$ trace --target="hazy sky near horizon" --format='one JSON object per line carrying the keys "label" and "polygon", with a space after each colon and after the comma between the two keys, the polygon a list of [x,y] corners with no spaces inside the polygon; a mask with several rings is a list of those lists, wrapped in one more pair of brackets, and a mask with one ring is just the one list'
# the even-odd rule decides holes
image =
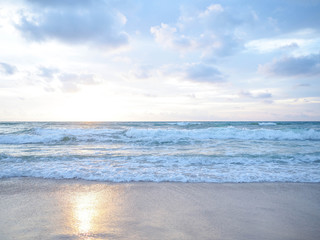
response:
{"label": "hazy sky near horizon", "polygon": [[286,0],[257,1],[253,0],[225,0],[218,1],[196,0],[122,0],[20,0],[14,1],[0,0],[0,120],[77,121],[120,121],[206,120],[320,120],[320,1]]}

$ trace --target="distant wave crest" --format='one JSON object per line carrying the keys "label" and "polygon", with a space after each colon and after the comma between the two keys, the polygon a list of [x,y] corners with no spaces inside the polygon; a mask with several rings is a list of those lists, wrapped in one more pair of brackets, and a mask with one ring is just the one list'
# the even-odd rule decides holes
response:
{"label": "distant wave crest", "polygon": [[277,123],[271,122],[259,122],[258,125],[263,126],[273,126],[277,125]]}
{"label": "distant wave crest", "polygon": [[123,142],[125,143],[135,141],[148,143],[152,144],[154,142],[163,143],[183,141],[192,142],[193,141],[224,140],[229,139],[252,140],[320,140],[320,131],[313,129],[273,129],[257,128],[253,129],[230,127],[213,127],[215,128],[197,129],[192,129],[164,128],[160,129],[152,128],[130,128],[125,130],[121,129],[38,129],[32,132],[13,134],[0,135],[0,143],[5,144],[45,143],[57,143],[65,144],[75,142]]}

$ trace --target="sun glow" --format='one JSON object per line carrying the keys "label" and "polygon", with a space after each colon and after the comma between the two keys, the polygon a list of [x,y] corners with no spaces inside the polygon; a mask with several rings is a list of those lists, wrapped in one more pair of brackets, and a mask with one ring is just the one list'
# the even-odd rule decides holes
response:
{"label": "sun glow", "polygon": [[83,89],[79,92],[69,96],[69,98],[65,100],[60,109],[58,114],[62,118],[67,121],[111,121],[116,120],[123,119],[129,107],[127,106],[129,102],[128,99],[117,96],[111,91],[105,90],[101,85],[99,90],[96,86],[91,88]]}
{"label": "sun glow", "polygon": [[85,195],[80,195],[76,200],[74,207],[74,219],[75,223],[74,225],[78,233],[82,235],[86,235],[93,231],[94,229],[94,223],[95,221],[98,217],[99,213],[96,206],[98,202],[98,200],[96,194],[83,194]]}
{"label": "sun glow", "polygon": [[114,223],[118,221],[118,215],[121,210],[118,204],[122,203],[118,195],[119,193],[119,188],[110,188],[105,191],[100,191],[101,189],[94,188],[92,191],[86,191],[76,192],[69,198],[71,206],[71,211],[67,212],[67,216],[69,224],[68,228],[72,231],[73,235],[81,238],[82,239],[106,239],[106,234],[115,234],[118,230]]}

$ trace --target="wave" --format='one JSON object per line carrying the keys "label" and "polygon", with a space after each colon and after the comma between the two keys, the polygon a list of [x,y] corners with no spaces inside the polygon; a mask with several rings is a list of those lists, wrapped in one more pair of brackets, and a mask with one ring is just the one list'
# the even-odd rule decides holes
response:
{"label": "wave", "polygon": [[263,126],[273,126],[277,125],[277,123],[271,122],[259,122],[258,125]]}
{"label": "wave", "polygon": [[81,142],[122,142],[124,143],[133,142],[149,144],[158,143],[172,143],[201,141],[222,140],[234,139],[245,140],[313,140],[317,141],[320,140],[320,131],[313,129],[271,129],[259,128],[251,129],[247,128],[225,127],[213,127],[215,128],[197,129],[160,128],[140,128],[118,129],[34,129],[27,132],[21,132],[13,134],[8,134],[0,135],[0,144],[7,144],[49,143],[58,144],[67,144]]}
{"label": "wave", "polygon": [[205,124],[202,122],[194,122],[190,121],[192,122],[170,122],[166,123],[169,125],[184,126],[200,125]]}
{"label": "wave", "polygon": [[141,181],[150,182],[226,182],[320,182],[320,176],[318,173],[319,163],[315,163],[304,168],[298,163],[294,165],[264,163],[266,164],[248,165],[236,162],[211,165],[204,163],[201,165],[195,166],[189,163],[179,164],[179,166],[174,162],[163,161],[163,164],[155,164],[155,162],[124,162],[92,161],[88,159],[81,161],[48,161],[20,162],[12,162],[6,165],[0,173],[0,178],[21,177],[31,177],[61,179],[78,179],[113,182],[128,182],[133,181],[137,182]]}
{"label": "wave", "polygon": [[16,133],[12,134],[0,135],[0,144],[21,144],[44,143],[58,143],[83,142],[92,142],[116,139],[116,135],[121,135],[123,132],[123,130],[115,129],[45,129],[37,128],[30,130]]}
{"label": "wave", "polygon": [[219,140],[233,139],[248,140],[320,140],[320,132],[313,129],[291,130],[258,129],[237,128],[233,127],[225,127],[223,128],[193,129],[192,130],[178,129],[142,129],[132,128],[126,131],[125,134],[128,138],[150,141],[154,140],[162,142],[175,142],[181,140],[198,140],[203,141],[216,139]]}

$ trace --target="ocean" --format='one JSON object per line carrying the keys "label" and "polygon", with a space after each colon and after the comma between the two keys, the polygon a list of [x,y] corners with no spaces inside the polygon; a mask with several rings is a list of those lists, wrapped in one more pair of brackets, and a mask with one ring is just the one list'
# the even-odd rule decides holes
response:
{"label": "ocean", "polygon": [[136,182],[140,181],[153,182],[302,182],[320,182],[320,122],[0,122],[0,178],[21,177],[29,177],[59,179],[79,179],[112,182]]}

